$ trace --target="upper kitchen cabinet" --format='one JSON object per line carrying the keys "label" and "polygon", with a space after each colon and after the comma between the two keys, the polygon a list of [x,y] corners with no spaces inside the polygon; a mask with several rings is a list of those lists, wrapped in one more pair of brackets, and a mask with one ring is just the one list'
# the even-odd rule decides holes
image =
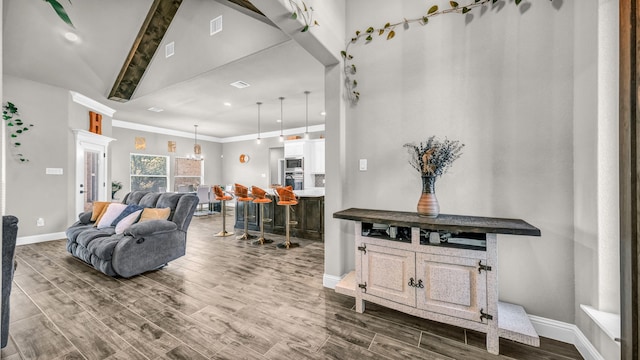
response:
{"label": "upper kitchen cabinet", "polygon": [[[306,140],[287,140],[284,144],[284,154],[285,158],[290,157],[307,157],[310,155],[306,150]],[[304,162],[308,161],[306,158]]]}
{"label": "upper kitchen cabinet", "polygon": [[310,172],[313,174],[325,174],[325,139],[316,139],[314,140],[310,140],[311,146],[311,155],[312,159],[311,163]]}

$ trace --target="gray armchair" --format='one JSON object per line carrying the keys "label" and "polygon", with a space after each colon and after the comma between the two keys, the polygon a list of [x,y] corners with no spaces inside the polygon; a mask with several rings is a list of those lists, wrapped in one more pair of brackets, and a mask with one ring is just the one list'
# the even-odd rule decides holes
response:
{"label": "gray armchair", "polygon": [[79,220],[66,230],[68,252],[109,276],[131,277],[150,270],[156,269],[185,254],[187,231],[198,202],[198,198],[195,194],[185,193],[156,193],[140,191],[134,191],[125,196],[123,203],[128,205],[135,204],[143,207],[164,208],[170,208],[171,212],[168,220],[152,220],[133,224],[121,234],[116,234],[114,226],[101,229],[97,229],[91,221],[91,212],[79,214]]}
{"label": "gray armchair", "polygon": [[18,219],[14,216],[7,215],[3,217],[2,244],[2,290],[1,294],[2,298],[1,327],[1,348],[5,347],[8,341],[10,316],[10,297],[14,272],[16,267],[14,258],[18,227]]}

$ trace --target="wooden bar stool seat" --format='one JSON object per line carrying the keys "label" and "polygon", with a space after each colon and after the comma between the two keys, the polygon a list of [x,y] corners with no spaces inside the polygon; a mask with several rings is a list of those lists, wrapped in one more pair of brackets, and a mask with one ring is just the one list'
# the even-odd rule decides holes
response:
{"label": "wooden bar stool seat", "polygon": [[213,187],[215,199],[221,202],[221,208],[222,218],[223,230],[218,233],[214,236],[220,237],[224,237],[233,235],[233,232],[226,232],[226,201],[234,199],[231,195],[225,194],[222,188],[218,185],[214,185]]}
{"label": "wooden bar stool seat", "polygon": [[298,222],[290,220],[290,214],[291,206],[294,206],[298,204],[298,202],[294,192],[291,186],[281,187],[275,188],[279,198],[277,205],[281,206],[285,206],[285,242],[277,245],[278,248],[284,248],[288,249],[292,247],[298,247],[300,243],[292,243],[290,240],[290,225],[294,225]]}
{"label": "wooden bar stool seat", "polygon": [[269,239],[265,239],[264,234],[264,223],[273,221],[270,219],[266,219],[264,216],[264,204],[271,203],[273,200],[266,198],[266,192],[262,189],[253,185],[251,191],[253,198],[254,196],[253,202],[259,205],[260,209],[260,237],[255,242],[261,244],[267,243],[271,243],[274,241]]}
{"label": "wooden bar stool seat", "polygon": [[255,236],[248,234],[248,211],[249,203],[254,199],[248,195],[248,187],[235,183],[235,195],[238,202],[243,202],[244,212],[243,211],[244,217],[244,233],[236,239],[240,240],[248,240],[254,238]]}

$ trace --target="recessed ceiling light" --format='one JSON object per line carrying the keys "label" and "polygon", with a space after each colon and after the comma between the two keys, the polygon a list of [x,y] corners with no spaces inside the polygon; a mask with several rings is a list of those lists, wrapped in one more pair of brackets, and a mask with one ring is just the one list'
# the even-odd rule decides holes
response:
{"label": "recessed ceiling light", "polygon": [[321,116],[325,116],[326,114],[325,110],[324,112],[323,110],[320,114]]}
{"label": "recessed ceiling light", "polygon": [[72,32],[66,32],[64,35],[64,36],[67,40],[71,42],[75,42],[79,41],[79,36],[76,34]]}
{"label": "recessed ceiling light", "polygon": [[240,89],[245,88],[250,86],[251,85],[243,81],[237,81],[230,84],[230,85]]}
{"label": "recessed ceiling light", "polygon": [[276,122],[279,123],[281,122],[281,119],[277,119]]}
{"label": "recessed ceiling light", "polygon": [[224,102],[224,104],[223,102],[224,106],[230,107],[231,105],[231,103],[229,102]]}
{"label": "recessed ceiling light", "polygon": [[151,107],[146,110],[148,110],[153,112],[157,112],[158,113],[164,111],[164,109],[157,107]]}

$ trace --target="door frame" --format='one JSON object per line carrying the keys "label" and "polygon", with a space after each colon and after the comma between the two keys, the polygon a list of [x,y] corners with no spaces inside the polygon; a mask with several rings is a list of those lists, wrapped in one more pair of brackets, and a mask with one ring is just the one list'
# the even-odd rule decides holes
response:
{"label": "door frame", "polygon": [[108,168],[109,161],[108,150],[109,143],[116,140],[115,139],[105,136],[78,129],[74,129],[76,153],[75,186],[74,185],[75,201],[75,205],[76,213],[80,213],[84,212],[84,197],[79,191],[85,189],[81,186],[84,182],[84,155],[85,149],[95,150],[101,153],[100,162],[99,166],[101,175],[99,179],[103,184],[98,193],[98,201],[107,201],[109,193],[107,190],[107,183],[109,179]]}
{"label": "door frame", "polygon": [[638,101],[640,80],[640,43],[639,9],[637,0],[620,0],[620,29],[619,116],[620,208],[620,243],[621,339],[621,360],[640,359],[640,337],[639,324],[640,318],[638,301],[640,300],[640,255],[638,243],[640,224],[638,209],[640,193],[639,171],[640,133],[638,126],[640,118],[640,110]]}

